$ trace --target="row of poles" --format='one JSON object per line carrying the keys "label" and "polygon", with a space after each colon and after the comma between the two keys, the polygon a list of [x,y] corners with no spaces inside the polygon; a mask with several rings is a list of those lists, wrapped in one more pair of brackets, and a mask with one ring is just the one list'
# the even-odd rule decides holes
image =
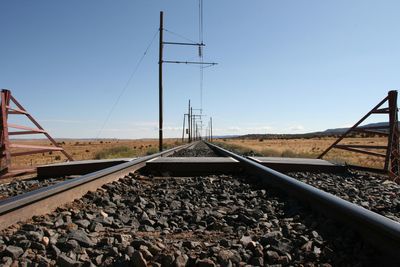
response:
{"label": "row of poles", "polygon": [[[190,144],[190,142],[203,139],[203,122],[202,117],[206,116],[205,115],[199,114],[194,114],[193,111],[200,110],[202,109],[195,109],[191,106],[191,102],[189,99],[188,109],[188,113],[185,113],[183,118],[182,137],[182,142],[186,141],[185,140],[185,135],[187,135],[187,140]],[[212,141],[213,138],[212,117],[210,117],[208,123],[206,130],[206,134],[205,134],[204,138],[209,141]],[[186,123],[187,121],[187,125],[186,127]]]}
{"label": "row of poles", "polygon": [[[211,66],[218,64],[211,62],[203,62],[203,59],[199,62],[178,61],[164,60],[163,57],[163,51],[164,45],[169,45],[192,46],[197,46],[201,50],[205,45],[201,39],[199,43],[175,42],[169,42],[163,40],[164,25],[163,22],[163,13],[161,10],[160,15],[159,42],[159,152],[163,151],[163,63],[176,64],[187,64],[204,66],[205,65]],[[199,138],[201,135],[201,130],[196,122],[200,117],[200,121],[203,115],[199,115],[193,114],[193,110],[189,103],[189,106],[188,125],[191,125],[188,131],[190,132],[189,137],[189,142],[193,141],[195,138]]]}

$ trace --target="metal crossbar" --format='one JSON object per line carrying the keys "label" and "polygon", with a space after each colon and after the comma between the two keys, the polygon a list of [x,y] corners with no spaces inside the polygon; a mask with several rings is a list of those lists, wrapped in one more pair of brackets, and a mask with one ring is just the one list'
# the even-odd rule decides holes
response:
{"label": "metal crossbar", "polygon": [[[388,92],[388,96],[381,101],[355,124],[344,133],[331,145],[322,153],[317,157],[320,159],[326,155],[333,148],[341,149],[353,152],[367,154],[373,156],[386,158],[383,171],[387,172],[394,181],[400,182],[399,146],[399,131],[398,122],[397,91],[393,90]],[[352,132],[360,132],[387,136],[387,146],[366,145],[338,144]],[[362,127],[358,126],[373,114],[389,114],[389,123],[385,126],[376,126]],[[369,150],[386,150],[385,154],[371,151]],[[385,108],[381,107],[387,102],[389,107]],[[381,130],[387,130],[385,132]]]}
{"label": "metal crossbar", "polygon": [[[58,151],[64,154],[64,155],[69,161],[73,161],[73,158],[56,142],[12,95],[10,90],[3,89],[1,92],[1,103],[0,107],[1,109],[0,132],[0,158],[1,162],[0,171],[0,179],[7,177],[7,178],[17,176],[32,171],[32,168],[25,170],[11,170],[11,158],[13,157],[54,151]],[[11,143],[9,136],[20,135],[27,135],[30,134],[44,134],[53,146],[39,146]],[[20,125],[8,123],[8,118],[10,114],[21,115],[25,115],[37,128],[28,127]],[[9,131],[10,128],[11,128],[23,131]],[[11,148],[15,148],[20,150],[11,152]],[[17,107],[15,108],[9,104],[13,103]],[[22,149],[27,149],[27,151],[19,151]]]}

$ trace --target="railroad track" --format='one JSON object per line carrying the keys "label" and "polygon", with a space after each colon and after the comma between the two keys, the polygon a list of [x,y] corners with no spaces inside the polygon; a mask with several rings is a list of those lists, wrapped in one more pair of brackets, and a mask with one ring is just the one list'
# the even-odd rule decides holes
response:
{"label": "railroad track", "polygon": [[[400,224],[387,218],[263,166],[256,162],[211,144],[202,142],[176,148],[163,153],[142,158],[75,179],[65,181],[0,201],[0,226],[3,230],[0,239],[0,251],[3,263],[10,265],[19,259],[20,264],[38,263],[44,265],[78,266],[83,265],[124,265],[145,266],[149,264],[169,266],[215,266],[280,264],[284,266],[321,264],[325,266],[334,265],[395,265],[399,262],[400,234]],[[149,174],[143,167],[161,156],[181,156],[224,156],[232,158],[239,162],[242,169],[241,173],[180,177],[175,177]]]}

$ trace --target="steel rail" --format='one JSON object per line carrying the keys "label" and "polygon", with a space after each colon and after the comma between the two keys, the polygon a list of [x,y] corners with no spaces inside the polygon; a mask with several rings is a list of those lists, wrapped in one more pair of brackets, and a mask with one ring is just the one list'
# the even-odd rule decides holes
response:
{"label": "steel rail", "polygon": [[400,224],[388,218],[342,199],[329,193],[325,192],[291,177],[273,170],[247,158],[243,157],[209,142],[205,142],[209,147],[216,152],[233,158],[239,161],[248,172],[256,175],[264,185],[275,187],[293,196],[301,201],[306,202],[314,209],[337,221],[339,221],[351,227],[358,232],[373,246],[384,253],[391,256],[390,261],[400,262]]}
{"label": "steel rail", "polygon": [[125,163],[88,174],[74,179],[68,180],[62,182],[8,198],[0,201],[0,230],[4,229],[20,221],[27,220],[34,216],[42,215],[48,213],[58,207],[81,197],[89,191],[93,191],[105,184],[116,180],[128,174],[137,170],[145,165],[147,161],[162,156],[166,156],[175,152],[193,145],[193,143],[183,145],[158,153],[133,160]]}

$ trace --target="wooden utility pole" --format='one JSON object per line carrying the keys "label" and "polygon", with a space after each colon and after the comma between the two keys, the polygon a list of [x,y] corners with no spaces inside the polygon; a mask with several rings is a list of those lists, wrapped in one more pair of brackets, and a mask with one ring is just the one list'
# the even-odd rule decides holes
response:
{"label": "wooden utility pole", "polygon": [[191,110],[190,101],[189,99],[188,114],[188,141],[190,144],[191,140],[191,122],[190,124],[191,118]]}
{"label": "wooden utility pole", "polygon": [[212,132],[213,128],[212,121],[212,117],[210,117],[210,142],[212,142],[213,138],[213,133]]}
{"label": "wooden utility pole", "polygon": [[[163,45],[173,45],[190,46],[194,46],[201,47],[206,45],[202,42],[201,43],[181,42],[168,42],[170,41],[164,42],[163,39],[163,30],[164,32],[163,23],[163,13],[164,12],[160,11],[160,17],[159,40],[159,151],[161,152],[163,149],[163,95],[162,72],[162,67],[164,63],[173,64],[185,64],[190,65],[190,64],[210,66],[216,65],[218,63],[208,62],[203,62],[203,59],[199,62],[167,60],[163,60]],[[191,107],[188,108],[190,109],[189,116],[189,127],[190,125],[189,134],[189,140],[191,141],[193,137],[193,133],[192,112],[193,112]]]}
{"label": "wooden utility pole", "polygon": [[186,114],[184,114],[183,123],[182,139],[182,144],[184,142],[185,130],[185,124]]}
{"label": "wooden utility pole", "polygon": [[163,53],[163,11],[160,11],[160,18],[159,39],[159,151],[161,152],[163,149],[163,94],[162,77],[162,73]]}
{"label": "wooden utility pole", "polygon": [[191,106],[190,111],[190,126],[191,124],[190,129],[191,132],[190,137],[191,135],[190,142],[194,141],[193,140],[193,109]]}

